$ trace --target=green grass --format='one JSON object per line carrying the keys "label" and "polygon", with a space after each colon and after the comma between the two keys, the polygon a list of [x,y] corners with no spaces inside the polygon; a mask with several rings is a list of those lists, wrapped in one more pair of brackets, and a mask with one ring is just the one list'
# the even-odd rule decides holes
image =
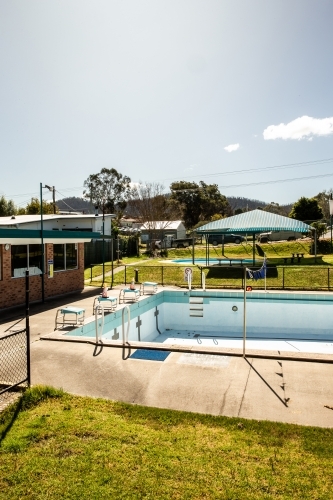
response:
{"label": "green grass", "polygon": [[114,499],[250,499],[332,499],[333,430],[269,422],[203,415],[137,406],[110,401],[72,396],[49,388],[36,387],[26,392],[19,406],[15,405],[0,415],[0,499]]}
{"label": "green grass", "polygon": [[[327,290],[333,288],[333,269],[329,269],[333,264],[333,254],[317,255],[316,261],[313,255],[309,254],[310,242],[306,240],[259,245],[268,257],[267,287],[271,289]],[[177,258],[192,258],[192,247],[181,249],[169,249],[168,254],[169,263],[162,257],[149,259],[143,254],[140,259],[135,257],[123,259],[122,264],[128,266],[126,270],[114,273],[113,285],[119,285],[125,282],[129,283],[134,275],[134,268],[139,270],[139,282],[152,281],[166,285],[185,286],[184,277],[184,269],[190,265],[174,265],[171,260]],[[207,288],[242,288],[243,269],[228,266],[216,267],[205,270]],[[226,258],[235,258],[252,259],[252,244],[243,243],[239,245],[226,245],[224,254]],[[89,283],[100,287],[102,283],[102,265],[93,267],[93,281],[90,283],[90,269],[85,270],[85,276]],[[293,265],[284,263],[284,257],[290,257],[292,253],[304,253],[304,258]],[[193,287],[199,287],[201,283],[200,269],[194,265],[193,270]],[[210,258],[222,257],[222,247],[210,247]],[[207,251],[203,245],[195,247],[195,257],[204,258]],[[111,285],[111,262],[105,264],[106,280],[107,284]],[[262,280],[251,284],[254,289],[261,289],[265,286]],[[262,260],[256,253],[256,259],[259,266]],[[114,263],[114,270],[118,269],[116,263]]]}

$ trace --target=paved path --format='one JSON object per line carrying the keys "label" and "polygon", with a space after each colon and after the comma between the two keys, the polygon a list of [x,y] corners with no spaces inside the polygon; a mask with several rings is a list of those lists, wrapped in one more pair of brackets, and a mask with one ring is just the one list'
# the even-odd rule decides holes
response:
{"label": "paved path", "polygon": [[[67,305],[83,307],[91,314],[96,288],[89,287],[81,294],[67,297],[31,307],[31,333],[32,383],[60,387],[73,394],[112,399],[137,404],[219,415],[278,421],[333,428],[333,364],[287,361],[277,359],[259,359],[177,352],[171,352],[164,362],[133,359],[127,349],[98,346],[91,344],[40,340],[40,336],[53,332],[55,315],[58,308]],[[14,311],[1,318],[0,335],[25,323]],[[110,294],[118,295],[120,287],[116,287]]]}

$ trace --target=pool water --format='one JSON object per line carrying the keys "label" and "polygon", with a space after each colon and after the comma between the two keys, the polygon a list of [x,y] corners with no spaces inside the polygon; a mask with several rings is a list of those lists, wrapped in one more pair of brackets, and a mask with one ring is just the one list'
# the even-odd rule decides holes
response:
{"label": "pool water", "polygon": [[[196,258],[194,262],[195,265],[201,265],[205,266],[208,261],[210,263],[208,264],[217,265],[230,265],[230,259],[229,259],[222,257],[218,259],[217,259],[213,257],[208,259],[204,258]],[[253,264],[253,260],[251,259],[232,259],[232,264],[235,265],[240,264],[238,265],[245,264],[249,264],[249,265]],[[193,259],[175,259],[171,261],[172,263],[189,265],[193,265],[192,260]]]}
{"label": "pool water", "polygon": [[[180,291],[164,290],[154,295],[148,296],[130,305],[130,324],[128,340],[172,344],[229,347],[241,347],[243,332],[243,292],[233,291]],[[333,352],[333,298],[331,294],[314,294],[262,292],[252,292],[247,294],[246,315],[246,323],[247,347],[255,349],[269,349],[298,351],[315,352]],[[115,312],[105,315],[102,338],[122,341],[122,309]],[[68,333],[68,335],[95,337],[96,333],[95,321]],[[102,328],[102,318],[97,322]],[[318,342],[321,350],[314,346]]]}

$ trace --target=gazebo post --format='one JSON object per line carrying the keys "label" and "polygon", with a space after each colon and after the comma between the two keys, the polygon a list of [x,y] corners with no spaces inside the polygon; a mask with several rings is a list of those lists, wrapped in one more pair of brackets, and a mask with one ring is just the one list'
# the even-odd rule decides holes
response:
{"label": "gazebo post", "polygon": [[253,265],[255,265],[255,233],[253,233]]}

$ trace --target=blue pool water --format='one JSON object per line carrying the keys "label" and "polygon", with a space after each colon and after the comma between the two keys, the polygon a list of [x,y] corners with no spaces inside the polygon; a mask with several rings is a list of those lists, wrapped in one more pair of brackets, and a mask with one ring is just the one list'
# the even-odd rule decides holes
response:
{"label": "blue pool water", "polygon": [[[229,259],[225,259],[222,257],[218,260],[213,258],[209,258],[209,264],[216,265],[214,264],[226,265],[230,265],[230,261]],[[232,264],[235,265],[243,263],[248,264],[252,264],[254,260],[250,259],[232,259]],[[178,264],[182,264],[191,265],[192,263],[192,259],[175,259],[170,262],[172,262]],[[197,265],[206,265],[207,260],[204,258],[196,258],[194,262]]]}
{"label": "blue pool water", "polygon": [[[203,346],[222,346],[238,347],[243,334],[243,292],[235,291],[183,291],[163,290],[154,295],[147,296],[130,305],[130,325],[128,341],[138,341],[192,345],[194,343]],[[333,294],[252,292],[247,295],[246,316],[247,330],[247,339],[253,342],[254,348],[264,349],[263,342],[270,342],[270,349],[285,350],[287,343],[294,352],[302,350],[297,343],[321,342],[333,352]],[[115,313],[105,314],[102,338],[122,341],[122,310],[118,309]],[[73,336],[95,337],[96,333],[95,320],[68,333]],[[98,319],[98,326],[102,328],[102,319]]]}

